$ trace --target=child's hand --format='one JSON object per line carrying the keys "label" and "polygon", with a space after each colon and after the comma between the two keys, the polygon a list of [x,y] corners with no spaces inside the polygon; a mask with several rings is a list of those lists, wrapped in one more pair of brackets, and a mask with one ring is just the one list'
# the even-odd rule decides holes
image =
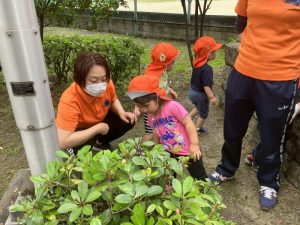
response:
{"label": "child's hand", "polygon": [[211,105],[216,104],[217,100],[215,97],[215,96],[211,97],[211,99],[210,97],[209,102]]}
{"label": "child's hand", "polygon": [[137,117],[140,116],[141,113],[138,107],[136,106],[135,105],[133,112]]}
{"label": "child's hand", "polygon": [[177,94],[173,89],[169,88],[169,92],[172,98],[173,99],[177,99]]}
{"label": "child's hand", "polygon": [[190,144],[190,154],[192,154],[195,158],[199,160],[201,157],[201,153],[200,148],[198,144]]}

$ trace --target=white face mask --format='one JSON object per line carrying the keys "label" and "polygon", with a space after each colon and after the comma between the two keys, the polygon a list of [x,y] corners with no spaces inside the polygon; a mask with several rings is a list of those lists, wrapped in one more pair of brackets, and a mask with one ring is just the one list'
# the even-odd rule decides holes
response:
{"label": "white face mask", "polygon": [[106,90],[107,86],[107,82],[102,82],[104,83],[92,84],[86,85],[85,89],[86,93],[87,93],[92,96],[97,97],[101,96],[104,91]]}

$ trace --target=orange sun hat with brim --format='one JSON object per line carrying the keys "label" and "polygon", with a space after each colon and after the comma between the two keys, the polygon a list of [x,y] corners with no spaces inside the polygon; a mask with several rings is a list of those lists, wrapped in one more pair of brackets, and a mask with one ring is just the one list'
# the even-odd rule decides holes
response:
{"label": "orange sun hat with brim", "polygon": [[165,42],[160,42],[154,46],[151,52],[152,61],[147,67],[145,71],[146,75],[149,72],[151,75],[158,76],[158,77],[162,75],[167,66],[175,60],[178,56],[180,52],[179,51],[176,47],[169,43]]}
{"label": "orange sun hat with brim", "polygon": [[132,100],[136,98],[144,96],[152,93],[156,93],[159,97],[165,100],[171,100],[167,95],[164,89],[160,88],[159,85],[159,78],[155,76],[151,75],[143,74],[145,75],[140,75],[133,78],[129,83],[128,89],[127,96]]}
{"label": "orange sun hat with brim", "polygon": [[219,49],[222,47],[222,44],[216,42],[212,37],[208,36],[203,36],[196,41],[194,47],[194,51],[196,55],[196,57],[193,63],[195,68],[201,67],[203,65],[208,62],[208,57],[210,53]]}

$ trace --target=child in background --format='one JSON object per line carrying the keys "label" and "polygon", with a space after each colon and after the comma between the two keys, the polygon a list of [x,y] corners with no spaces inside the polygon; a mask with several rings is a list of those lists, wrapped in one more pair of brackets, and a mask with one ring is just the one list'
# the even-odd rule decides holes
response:
{"label": "child in background", "polygon": [[197,132],[194,124],[185,108],[179,103],[170,99],[163,88],[159,87],[159,78],[150,73],[146,73],[143,75],[137,76],[130,81],[128,89],[128,97],[133,100],[135,104],[142,113],[147,113],[148,115],[147,123],[154,130],[153,135],[154,142],[162,144],[162,146],[176,157],[183,156],[193,155],[196,159],[190,159],[188,169],[190,175],[196,179],[200,179],[204,180],[207,176],[203,165]]}
{"label": "child in background", "polygon": [[[168,86],[168,74],[172,69],[176,59],[179,54],[179,50],[171,44],[164,42],[160,42],[153,47],[151,54],[152,62],[146,67],[145,74],[151,74],[151,76],[159,77],[159,87],[163,88],[173,99],[177,99],[177,93],[173,89]],[[152,136],[153,130],[147,124],[147,113],[144,113],[143,116],[145,131],[144,135],[143,140],[144,141],[152,140]],[[138,116],[140,115],[140,111],[139,111],[138,107],[135,107],[133,112]]]}
{"label": "child in background", "polygon": [[199,113],[199,117],[197,120],[196,127],[197,131],[201,134],[208,134],[208,129],[203,126],[205,120],[208,116],[209,108],[209,104],[216,104],[216,99],[212,91],[213,79],[213,71],[211,66],[207,62],[216,58],[215,51],[221,48],[223,44],[218,44],[211,36],[205,36],[200,38],[196,41],[194,46],[194,50],[196,57],[193,63],[194,67],[192,73],[191,82],[191,86],[189,94],[189,98],[196,108],[191,111],[190,114],[191,118],[192,118]]}

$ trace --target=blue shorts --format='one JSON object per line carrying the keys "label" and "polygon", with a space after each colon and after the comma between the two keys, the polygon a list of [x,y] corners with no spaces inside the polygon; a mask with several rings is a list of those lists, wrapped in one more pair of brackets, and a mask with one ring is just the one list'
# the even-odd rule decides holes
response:
{"label": "blue shorts", "polygon": [[209,101],[207,96],[206,93],[193,90],[194,89],[190,89],[189,94],[189,98],[191,101],[196,107],[198,111],[200,116],[202,119],[206,119],[208,117],[209,109]]}

